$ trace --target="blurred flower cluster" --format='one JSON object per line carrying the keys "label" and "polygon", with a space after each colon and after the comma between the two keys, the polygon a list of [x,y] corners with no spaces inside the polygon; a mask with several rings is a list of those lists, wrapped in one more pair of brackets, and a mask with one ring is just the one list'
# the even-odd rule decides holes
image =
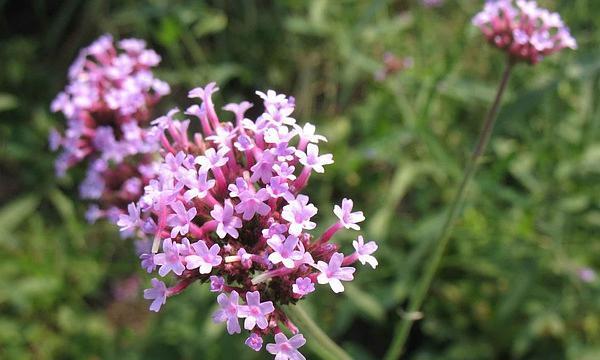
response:
{"label": "blurred flower cluster", "polygon": [[150,118],[152,109],[159,99],[171,91],[168,84],[154,77],[151,69],[160,63],[160,56],[153,50],[147,49],[144,41],[136,39],[123,39],[115,46],[111,35],[104,35],[82,50],[69,70],[69,82],[64,91],[59,93],[51,106],[54,112],[62,112],[67,119],[67,127],[63,135],[54,129],[50,135],[50,148],[61,152],[55,164],[57,175],[63,176],[67,169],[86,160],[87,174],[80,187],[81,198],[97,201],[88,211],[88,220],[93,221],[102,215],[115,220],[128,203],[138,198],[149,178],[156,174],[152,165],[153,155],[159,148],[152,134],[143,128]]}
{"label": "blurred flower cluster", "polygon": [[445,0],[421,0],[421,4],[426,7],[432,8],[435,7],[440,7],[444,4]]}
{"label": "blurred flower cluster", "polygon": [[[374,242],[365,242],[361,235],[353,242],[354,252],[347,256],[342,253],[338,244],[331,242],[332,237],[342,229],[360,230],[359,223],[365,219],[361,211],[353,211],[353,200],[345,199],[332,210],[339,219],[317,238],[308,232],[317,226],[313,219],[318,210],[302,192],[312,173],[323,173],[326,165],[333,163],[332,154],[321,154],[318,143],[327,139],[315,133],[315,126],[308,123],[301,127],[291,115],[295,106],[294,99],[270,90],[265,93],[257,91],[264,105],[263,113],[254,120],[245,117],[245,112],[253,105],[248,102],[227,104],[223,109],[233,113],[233,122],[222,122],[217,115],[211,96],[218,89],[213,82],[204,87],[191,90],[188,97],[201,99],[201,105],[192,105],[184,113],[198,119],[203,132],[188,135],[189,120],[175,120],[176,109],[153,121],[151,131],[160,139],[162,159],[158,164],[157,176],[147,185],[139,201],[129,205],[129,213],[120,216],[118,223],[121,229],[154,239],[153,251],[141,255],[141,266],[150,273],[156,271],[162,278],[172,273],[177,281],[170,287],[156,278],[152,280],[152,288],[145,291],[144,297],[152,301],[150,309],[158,312],[168,297],[179,293],[196,281],[210,284],[210,290],[219,294],[217,299],[220,309],[212,316],[215,322],[226,322],[229,334],[241,332],[240,319],[250,334],[245,343],[256,351],[261,350],[264,335],[275,334],[275,342],[265,348],[277,358],[305,359],[296,349],[306,342],[296,327],[285,314],[281,305],[293,304],[315,290],[315,284],[328,284],[336,294],[345,290],[342,282],[353,280],[356,262],[377,267],[377,261],[372,255],[378,247]],[[282,326],[295,334],[289,340],[283,333]]]}
{"label": "blurred flower cluster", "polygon": [[546,56],[557,52],[565,48],[575,49],[577,45],[575,40],[571,35],[568,28],[563,22],[559,14],[539,7],[535,1],[517,0],[516,4],[511,0],[487,1],[483,10],[472,19],[473,24],[479,27],[489,42],[498,48],[506,51],[514,61],[522,61],[534,64],[540,61]]}

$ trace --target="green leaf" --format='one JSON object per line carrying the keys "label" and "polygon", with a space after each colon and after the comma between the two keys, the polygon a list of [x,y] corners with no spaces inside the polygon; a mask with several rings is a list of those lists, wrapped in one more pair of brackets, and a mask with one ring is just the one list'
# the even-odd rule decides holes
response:
{"label": "green leaf", "polygon": [[350,283],[345,285],[345,290],[350,301],[358,308],[360,312],[366,315],[372,319],[378,322],[382,322],[385,318],[385,310],[379,301],[369,294],[353,284]]}
{"label": "green leaf", "polygon": [[228,19],[224,13],[218,12],[213,12],[207,16],[202,17],[200,21],[194,26],[192,31],[196,37],[202,37],[202,36],[220,32],[226,28],[228,23]]}
{"label": "green leaf", "polygon": [[81,248],[85,242],[83,235],[84,230],[82,229],[81,225],[77,220],[77,216],[75,211],[75,207],[72,201],[67,197],[58,189],[55,189],[49,192],[49,197],[52,203],[57,210],[64,222],[71,238],[72,238],[77,246]]}
{"label": "green leaf", "polygon": [[[18,225],[33,213],[39,205],[39,198],[34,195],[27,195],[17,199],[6,205],[0,210],[0,232],[6,234],[10,233]],[[2,236],[0,238],[4,239],[6,237]]]}

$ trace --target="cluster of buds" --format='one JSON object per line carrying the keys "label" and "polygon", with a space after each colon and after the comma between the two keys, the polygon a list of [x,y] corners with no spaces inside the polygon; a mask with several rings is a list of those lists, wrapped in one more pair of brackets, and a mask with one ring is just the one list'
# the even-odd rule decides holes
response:
{"label": "cluster of buds", "polygon": [[[353,200],[343,199],[341,205],[333,208],[338,220],[318,238],[308,232],[316,228],[314,218],[318,210],[302,192],[313,171],[323,174],[325,165],[333,163],[332,154],[320,154],[318,143],[327,139],[315,133],[315,127],[309,123],[299,127],[291,116],[294,109],[294,99],[270,90],[265,93],[257,92],[264,104],[264,112],[254,120],[244,117],[252,103],[227,104],[223,109],[232,112],[233,122],[220,122],[211,95],[218,90],[214,83],[189,91],[189,98],[199,98],[202,103],[188,108],[184,114],[198,118],[204,135],[198,133],[188,136],[189,120],[180,121],[173,119],[177,109],[153,121],[154,131],[160,135],[162,161],[158,165],[158,176],[150,181],[139,201],[128,206],[128,214],[121,215],[118,223],[122,231],[131,231],[154,240],[152,251],[141,255],[141,265],[149,273],[156,271],[161,278],[171,274],[175,279],[171,288],[157,278],[152,279],[152,288],[144,291],[144,298],[151,300],[150,310],[158,312],[168,297],[179,293],[194,282],[209,283],[211,291],[219,294],[217,300],[220,308],[213,316],[214,322],[226,322],[229,334],[241,333],[240,319],[244,319],[243,327],[250,332],[245,344],[258,352],[262,347],[263,337],[273,333],[275,342],[266,346],[266,350],[275,355],[277,359],[305,359],[297,349],[306,342],[283,310],[282,305],[292,305],[315,290],[315,284],[328,284],[336,294],[345,290],[342,282],[353,280],[356,262],[377,267],[377,261],[372,255],[378,247],[373,241],[365,243],[361,235],[353,242],[354,252],[346,257],[338,245],[329,241],[341,229],[361,230],[358,223],[365,219],[361,211],[353,211]],[[284,333],[286,327],[294,336],[288,339]]]}
{"label": "cluster of buds", "polygon": [[142,127],[151,119],[151,111],[160,98],[171,91],[168,84],[154,77],[151,69],[160,63],[160,56],[153,50],[147,49],[144,40],[126,39],[119,41],[116,47],[110,35],[104,35],[82,50],[69,70],[69,82],[64,91],[59,93],[51,106],[53,112],[62,112],[67,119],[67,127],[63,135],[54,129],[50,134],[50,146],[52,150],[62,150],[55,164],[57,175],[63,176],[68,168],[87,160],[87,175],[80,187],[81,198],[99,201],[88,210],[88,221],[104,215],[115,220],[131,201],[137,200],[142,193],[144,185],[156,175],[153,166],[154,155],[159,149],[155,136]]}
{"label": "cluster of buds", "polygon": [[412,57],[407,57],[401,58],[390,52],[384,52],[382,60],[382,67],[376,71],[374,75],[374,79],[378,81],[384,81],[390,76],[396,73],[412,68],[414,64],[414,61]]}
{"label": "cluster of buds", "polygon": [[483,10],[472,19],[473,24],[479,27],[489,42],[498,48],[507,52],[513,61],[523,61],[532,64],[536,64],[546,56],[567,48],[576,49],[577,45],[575,40],[571,35],[558,13],[554,13],[539,7],[535,1],[517,0],[515,6],[512,0],[487,1]]}

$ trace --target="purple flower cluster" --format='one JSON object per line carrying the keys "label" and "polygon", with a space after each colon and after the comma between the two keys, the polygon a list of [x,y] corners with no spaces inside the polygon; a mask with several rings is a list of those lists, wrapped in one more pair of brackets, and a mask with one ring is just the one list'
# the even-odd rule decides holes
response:
{"label": "purple flower cluster", "polygon": [[542,8],[538,7],[536,1],[516,0],[516,7],[513,0],[496,0],[486,2],[483,10],[474,17],[472,21],[483,33],[491,44],[507,52],[514,61],[523,61],[534,64],[540,61],[546,56],[567,48],[576,49],[577,45],[575,40],[571,35],[558,13],[554,13]]}
{"label": "purple flower cluster", "polygon": [[[210,283],[210,290],[218,294],[217,301],[220,308],[213,316],[214,322],[226,322],[229,334],[241,332],[241,318],[245,329],[251,333],[245,343],[257,352],[262,348],[264,335],[275,334],[275,343],[266,345],[266,349],[278,359],[305,359],[297,350],[306,342],[282,309],[280,305],[293,304],[315,290],[315,284],[328,284],[335,293],[344,291],[343,283],[354,279],[355,268],[350,265],[358,262],[376,267],[378,262],[372,255],[378,248],[373,241],[365,243],[361,235],[354,243],[354,252],[346,257],[338,245],[329,241],[341,229],[361,230],[358,224],[364,220],[362,211],[354,211],[352,200],[346,199],[333,209],[338,220],[317,238],[308,232],[316,227],[315,219],[318,209],[302,191],[313,172],[322,173],[325,166],[333,163],[332,154],[321,154],[318,143],[327,139],[315,133],[314,125],[299,126],[291,115],[295,106],[293,98],[272,91],[256,92],[264,104],[264,112],[253,121],[244,114],[253,105],[248,102],[226,105],[224,109],[233,113],[233,122],[220,122],[211,95],[218,90],[214,83],[189,91],[189,97],[201,99],[201,105],[193,105],[184,113],[198,119],[203,132],[188,135],[189,120],[179,121],[174,119],[176,110],[154,121],[151,131],[158,134],[163,156],[155,178],[150,181],[139,201],[129,205],[129,214],[120,216],[119,223],[122,230],[136,230],[154,239],[153,252],[141,255],[142,267],[149,272],[157,271],[161,278],[171,273],[177,280],[171,288],[158,279],[152,279],[152,288],[145,291],[144,296],[152,301],[151,310],[158,311],[168,297],[177,294],[196,281]],[[282,326],[295,334],[289,339],[283,334]]]}
{"label": "purple flower cluster", "polygon": [[170,92],[168,84],[155,78],[151,70],[160,62],[160,56],[153,50],[147,49],[144,41],[136,39],[123,39],[115,46],[111,35],[104,35],[82,50],[69,70],[69,82],[64,91],[60,92],[51,105],[52,111],[63,113],[67,119],[67,127],[63,135],[54,129],[50,134],[50,146],[52,150],[62,150],[55,164],[58,176],[64,175],[67,169],[83,161],[88,161],[87,175],[80,187],[81,198],[94,200],[100,203],[91,207],[87,214],[88,220],[92,221],[101,216],[116,219],[129,203],[138,199],[149,179],[154,177],[157,169],[153,167],[154,154],[160,149],[156,136],[143,127],[151,117],[151,110],[160,98]]}

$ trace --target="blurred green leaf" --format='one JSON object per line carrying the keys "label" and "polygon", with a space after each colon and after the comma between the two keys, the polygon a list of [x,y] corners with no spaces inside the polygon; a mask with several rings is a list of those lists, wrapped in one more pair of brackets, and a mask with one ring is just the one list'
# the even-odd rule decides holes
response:
{"label": "blurred green leaf", "polygon": [[4,234],[0,238],[3,239],[15,229],[18,225],[29,217],[35,210],[39,204],[39,198],[31,193],[15,200],[14,200],[0,209],[0,234]]}
{"label": "blurred green leaf", "polygon": [[13,95],[8,94],[4,93],[0,93],[0,112],[11,110],[17,107],[18,106],[18,102],[17,98]]}
{"label": "blurred green leaf", "polygon": [[366,315],[372,319],[378,322],[382,322],[385,318],[385,310],[378,300],[368,293],[355,286],[354,284],[346,284],[345,287],[345,291],[349,297],[351,301],[357,308],[360,312]]}
{"label": "blurred green leaf", "polygon": [[228,20],[225,14],[219,12],[215,12],[210,14],[210,16],[203,16],[197,24],[195,24],[192,30],[195,36],[199,38],[206,35],[219,32],[226,28]]}

